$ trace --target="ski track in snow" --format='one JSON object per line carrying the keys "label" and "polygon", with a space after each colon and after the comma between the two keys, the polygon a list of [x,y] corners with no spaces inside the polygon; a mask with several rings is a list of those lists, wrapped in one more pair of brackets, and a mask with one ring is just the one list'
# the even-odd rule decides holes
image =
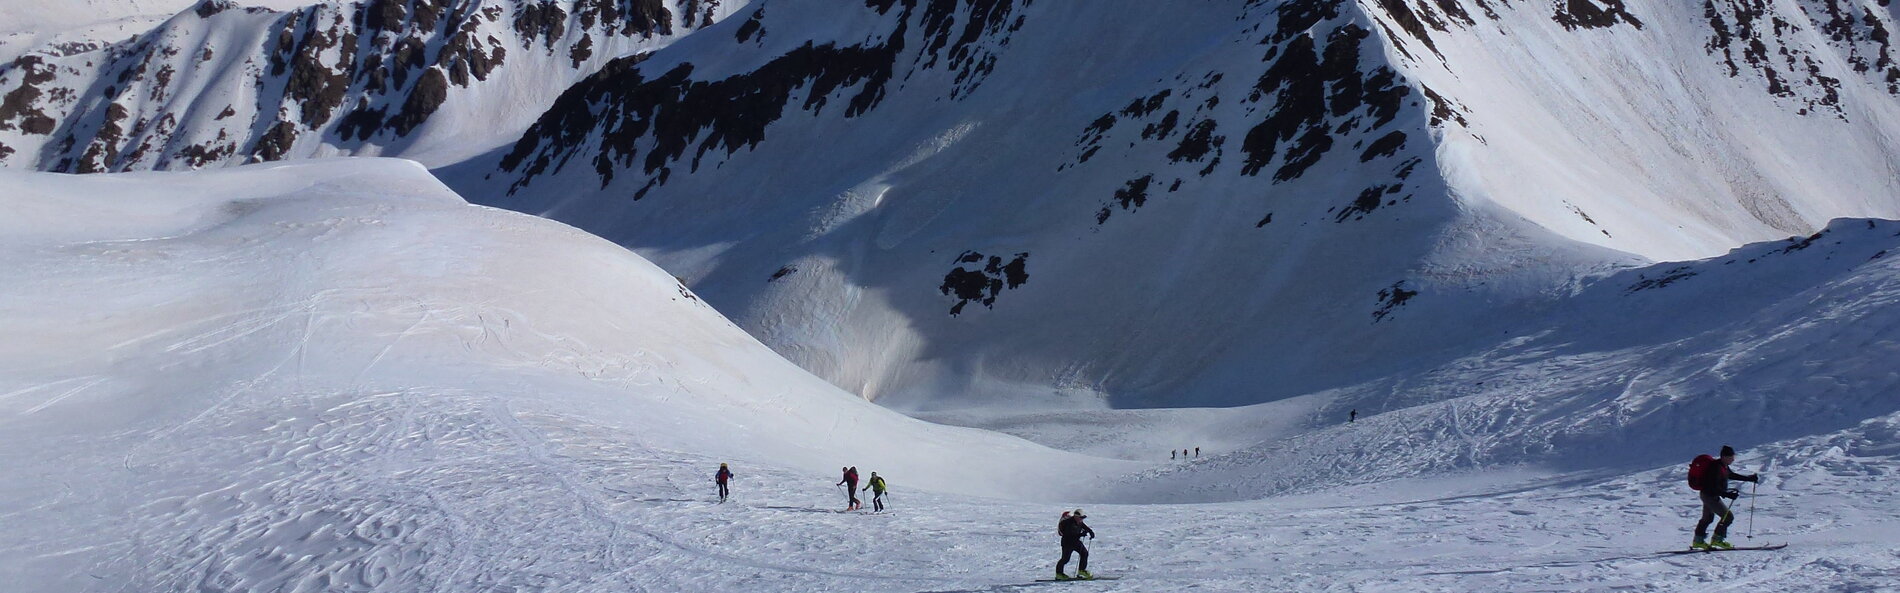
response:
{"label": "ski track in snow", "polygon": [[[74,533],[74,551],[102,547],[149,555],[130,568],[143,590],[252,591],[530,590],[1009,591],[1041,586],[1054,557],[1053,514],[1063,506],[908,492],[898,483],[887,514],[833,512],[842,498],[819,477],[741,467],[732,503],[715,504],[706,474],[718,461],[643,446],[578,416],[534,409],[504,395],[476,393],[301,394],[274,398],[252,389],[207,412],[204,423],[242,423],[270,410],[297,410],[251,439],[205,443],[156,435],[140,473],[160,496],[111,532],[132,534],[138,542],[84,542],[92,533]],[[1091,505],[1093,569],[1123,580],[1085,585],[1104,591],[1417,590],[1723,590],[1726,582],[1773,590],[1871,590],[1892,583],[1900,558],[1884,541],[1829,541],[1829,531],[1874,534],[1900,527],[1885,510],[1900,502],[1888,482],[1864,479],[1869,472],[1892,477],[1893,460],[1841,458],[1817,467],[1783,468],[1760,499],[1754,539],[1743,539],[1746,516],[1736,523],[1736,541],[1792,541],[1786,552],[1672,556],[1654,553],[1684,544],[1695,504],[1671,470],[1588,484],[1560,484],[1501,494],[1472,494],[1404,501],[1355,503],[1349,490],[1318,507],[1280,500],[1200,505]],[[243,475],[194,495],[190,489],[224,458],[250,460]],[[1843,491],[1813,488],[1782,492],[1772,486],[1800,481],[1863,486]]]}

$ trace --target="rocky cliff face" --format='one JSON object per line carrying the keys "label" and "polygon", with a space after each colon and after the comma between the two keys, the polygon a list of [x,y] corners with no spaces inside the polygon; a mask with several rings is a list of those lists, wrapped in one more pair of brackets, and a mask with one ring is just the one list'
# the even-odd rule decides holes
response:
{"label": "rocky cliff face", "polygon": [[556,2],[501,0],[377,0],[348,4],[318,4],[288,12],[242,7],[228,0],[205,0],[141,36],[104,47],[27,53],[0,70],[0,163],[69,173],[177,168],[333,154],[434,154],[436,161],[504,140],[561,90],[615,56],[650,50],[719,20],[737,3],[714,0],[579,0]]}

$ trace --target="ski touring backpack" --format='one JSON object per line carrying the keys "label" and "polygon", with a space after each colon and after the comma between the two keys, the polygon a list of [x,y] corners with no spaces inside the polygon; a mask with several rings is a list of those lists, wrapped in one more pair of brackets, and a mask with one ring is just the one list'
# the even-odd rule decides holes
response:
{"label": "ski touring backpack", "polygon": [[1693,459],[1689,467],[1687,480],[1690,488],[1699,491],[1709,472],[1713,471],[1717,459],[1707,454],[1702,454]]}

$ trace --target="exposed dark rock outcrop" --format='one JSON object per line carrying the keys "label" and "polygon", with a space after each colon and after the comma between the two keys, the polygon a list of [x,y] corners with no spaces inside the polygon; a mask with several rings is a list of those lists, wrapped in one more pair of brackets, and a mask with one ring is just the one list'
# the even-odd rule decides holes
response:
{"label": "exposed dark rock outcrop", "polygon": [[1405,305],[1409,300],[1418,295],[1419,291],[1403,289],[1405,281],[1401,280],[1388,287],[1377,292],[1378,306],[1372,314],[1375,323],[1387,319],[1397,307]]}
{"label": "exposed dark rock outcrop", "polygon": [[[819,114],[837,94],[845,103],[841,114],[850,119],[877,107],[896,85],[922,71],[943,70],[955,76],[947,97],[955,99],[977,88],[996,62],[992,49],[1023,24],[1015,11],[1030,0],[866,0],[863,8],[896,16],[892,31],[878,40],[854,45],[809,42],[750,71],[710,80],[694,76],[695,66],[683,63],[658,74],[641,66],[644,56],[620,58],[566,91],[502,159],[501,168],[516,175],[510,194],[530,184],[539,176],[560,171],[577,156],[587,156],[604,189],[621,171],[632,169],[646,178],[632,198],[639,199],[668,180],[677,162],[690,156],[688,170],[698,170],[703,159],[716,148],[728,156],[765,139],[767,130],[791,108]],[[795,95],[805,99],[793,106]]]}
{"label": "exposed dark rock outcrop", "polygon": [[[1305,1],[1272,5],[1252,3],[1272,16],[1261,26],[1264,70],[1250,87],[1226,90],[1232,103],[1247,107],[1239,176],[1254,176],[1269,170],[1274,184],[1298,180],[1341,144],[1354,146],[1358,163],[1404,158],[1409,127],[1419,125],[1419,119],[1396,125],[1412,91],[1394,69],[1366,57],[1373,34],[1331,2]],[[1220,168],[1226,138],[1217,131],[1234,124],[1231,110],[1221,112],[1224,72],[1210,72],[1198,77],[1178,76],[1173,85],[1133,99],[1116,111],[1103,114],[1083,130],[1075,144],[1079,150],[1074,159],[1057,168],[1058,172],[1083,165],[1103,150],[1121,145],[1110,140],[1119,125],[1132,124],[1125,132],[1130,150],[1150,150],[1143,146],[1166,142],[1163,157],[1171,164],[1201,163],[1193,179],[1211,175]],[[1329,215],[1338,220],[1358,220],[1378,206],[1406,201],[1410,195],[1399,195],[1401,178],[1373,184],[1342,211],[1336,207]],[[1118,209],[1132,211],[1144,204],[1153,175],[1131,180],[1094,214],[1097,224],[1104,223]],[[1472,17],[1453,2],[1432,4],[1433,26],[1471,23]],[[1415,160],[1369,175],[1408,174]],[[1179,191],[1185,180],[1177,177],[1167,190]],[[1270,216],[1255,225],[1264,227]]]}
{"label": "exposed dark rock outcrop", "polygon": [[949,311],[952,316],[959,315],[967,303],[976,302],[993,309],[997,296],[1006,289],[1014,289],[1025,283],[1028,277],[1026,266],[1027,253],[1018,253],[1006,263],[1000,256],[988,256],[975,251],[966,251],[958,256],[955,267],[945,276],[939,289],[941,293],[958,299]]}
{"label": "exposed dark rock outcrop", "polygon": [[36,55],[25,55],[15,60],[7,70],[0,70],[0,85],[15,75],[19,78],[19,85],[0,97],[0,130],[18,129],[29,134],[47,135],[53,131],[56,122],[37,105],[45,93],[40,86],[52,81],[57,77],[55,67]]}
{"label": "exposed dark rock outcrop", "polygon": [[1364,109],[1370,121],[1347,119],[1345,129],[1371,131],[1391,123],[1410,88],[1398,84],[1397,73],[1383,66],[1364,73],[1359,66],[1360,46],[1370,32],[1348,22],[1328,33],[1323,59],[1318,40],[1309,32],[1289,35],[1289,40],[1269,53],[1273,62],[1255,84],[1251,101],[1270,101],[1266,117],[1250,129],[1243,140],[1241,174],[1254,175],[1276,161],[1280,163],[1273,176],[1276,181],[1294,180],[1319,161],[1334,145],[1334,134],[1340,131],[1330,124],[1330,119]]}
{"label": "exposed dark rock outcrop", "polygon": [[1096,218],[1097,224],[1104,224],[1113,212],[1113,207],[1119,205],[1122,210],[1133,211],[1146,203],[1149,188],[1154,178],[1152,174],[1127,181],[1124,187],[1116,190],[1109,204],[1102,207],[1099,211]]}
{"label": "exposed dark rock outcrop", "polygon": [[1900,96],[1900,63],[1896,63],[1888,24],[1893,18],[1891,11],[1884,20],[1871,9],[1848,0],[1799,0],[1806,19],[1786,19],[1775,3],[1764,0],[1703,0],[1704,14],[1711,32],[1705,47],[1710,54],[1720,59],[1732,77],[1759,76],[1768,94],[1794,102],[1801,113],[1822,112],[1846,119],[1841,103],[1841,79],[1823,73],[1822,59],[1805,40],[1806,32],[1820,31],[1853,72],[1883,85],[1890,94]]}
{"label": "exposed dark rock outcrop", "polygon": [[1626,290],[1626,294],[1647,290],[1665,287],[1675,282],[1694,276],[1699,273],[1690,266],[1680,266],[1666,271],[1657,277],[1651,278],[1646,275],[1639,277],[1639,281],[1633,284]]}
{"label": "exposed dark rock outcrop", "polygon": [[1558,23],[1571,30],[1605,28],[1621,24],[1627,24],[1638,29],[1644,28],[1641,20],[1629,13],[1622,0],[1562,0],[1552,18]]}

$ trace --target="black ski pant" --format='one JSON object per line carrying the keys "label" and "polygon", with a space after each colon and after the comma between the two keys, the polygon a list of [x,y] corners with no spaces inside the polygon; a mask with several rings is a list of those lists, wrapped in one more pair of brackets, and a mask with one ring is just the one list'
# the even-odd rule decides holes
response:
{"label": "black ski pant", "polygon": [[884,494],[883,492],[879,492],[873,491],[873,497],[874,512],[880,512],[884,509],[884,505],[882,501]]}
{"label": "black ski pant", "polygon": [[1056,566],[1057,573],[1063,573],[1063,568],[1068,562],[1073,552],[1079,559],[1077,567],[1078,573],[1087,571],[1087,567],[1089,552],[1085,546],[1079,538],[1071,539],[1066,537],[1062,541],[1062,554]]}
{"label": "black ski pant", "polygon": [[848,498],[848,504],[847,509],[855,509],[861,505],[859,498],[857,496],[858,491],[855,480],[846,483],[846,490]]}
{"label": "black ski pant", "polygon": [[717,483],[719,497],[723,502],[728,496],[729,492],[727,482],[721,481]]}
{"label": "black ski pant", "polygon": [[1714,540],[1725,540],[1728,528],[1734,522],[1734,516],[1718,492],[1704,491],[1700,492],[1700,498],[1702,505],[1702,511],[1700,519],[1696,525],[1694,535],[1696,540],[1703,540],[1709,526],[1711,522],[1720,516],[1720,521],[1716,524],[1714,532]]}

